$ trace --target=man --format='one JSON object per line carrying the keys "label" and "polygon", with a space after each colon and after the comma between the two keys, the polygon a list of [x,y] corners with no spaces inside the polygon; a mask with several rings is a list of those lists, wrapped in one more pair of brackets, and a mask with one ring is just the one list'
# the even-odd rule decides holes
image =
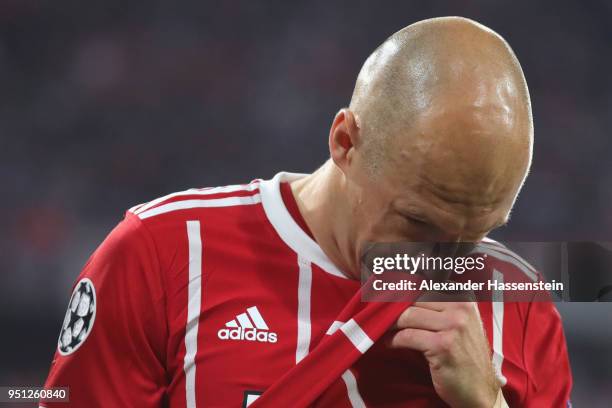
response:
{"label": "man", "polygon": [[[194,407],[250,405],[285,374],[300,367],[339,323],[344,332],[346,324],[335,319],[359,289],[359,262],[365,243],[402,241],[479,242],[493,229],[505,224],[531,163],[533,128],[528,90],[519,63],[507,43],[500,36],[480,24],[461,18],[439,18],[418,22],[392,35],[369,57],[358,76],[350,106],[337,112],[328,137],[331,159],[311,175],[280,173],[271,180],[256,180],[248,185],[186,190],[132,208],[87,263],[75,287],[46,386],[71,386],[71,406],[104,407]],[[507,403],[511,406],[559,407],[568,405],[571,377],[560,319],[552,303],[522,303],[418,302],[401,313],[386,337],[362,350],[368,352],[313,401],[314,406],[492,407]],[[499,270],[535,279],[533,269],[498,244],[487,244],[500,263]]]}

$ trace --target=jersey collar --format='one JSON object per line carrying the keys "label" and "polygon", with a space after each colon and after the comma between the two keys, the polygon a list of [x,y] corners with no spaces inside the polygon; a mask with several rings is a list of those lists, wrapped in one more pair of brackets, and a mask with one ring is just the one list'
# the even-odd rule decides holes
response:
{"label": "jersey collar", "polygon": [[271,180],[264,180],[260,182],[260,192],[262,205],[268,219],[282,240],[295,252],[312,263],[317,265],[326,272],[336,276],[348,279],[331,261],[316,242],[305,233],[302,229],[295,221],[287,209],[282,199],[280,188],[280,183],[285,182],[290,182],[306,176],[306,174],[280,172],[274,176]]}

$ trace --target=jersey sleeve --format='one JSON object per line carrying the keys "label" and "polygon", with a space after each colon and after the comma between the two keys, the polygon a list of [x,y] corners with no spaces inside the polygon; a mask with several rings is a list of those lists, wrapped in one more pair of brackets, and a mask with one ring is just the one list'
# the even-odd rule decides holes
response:
{"label": "jersey sleeve", "polygon": [[69,403],[42,402],[40,407],[137,407],[148,408],[161,407],[165,393],[166,381],[165,371],[167,328],[165,312],[165,294],[154,242],[143,224],[136,216],[129,214],[108,236],[90,258],[76,281],[60,334],[57,346],[45,387],[69,387]]}
{"label": "jersey sleeve", "polygon": [[526,396],[525,407],[556,407],[563,408],[571,406],[570,401],[570,396],[572,385],[572,377],[565,338],[560,315],[552,302],[532,302],[530,306],[527,317],[525,333],[524,356],[529,378]]}

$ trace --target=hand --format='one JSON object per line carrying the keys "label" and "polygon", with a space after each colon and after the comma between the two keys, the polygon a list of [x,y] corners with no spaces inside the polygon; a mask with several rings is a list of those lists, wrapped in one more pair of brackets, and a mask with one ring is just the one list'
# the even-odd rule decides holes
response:
{"label": "hand", "polygon": [[396,324],[397,331],[391,336],[389,346],[396,348],[406,348],[421,351],[428,361],[434,387],[439,396],[453,408],[466,407],[477,407],[492,408],[496,402],[500,389],[491,360],[491,353],[476,303],[468,301],[464,302],[417,302],[401,314]]}

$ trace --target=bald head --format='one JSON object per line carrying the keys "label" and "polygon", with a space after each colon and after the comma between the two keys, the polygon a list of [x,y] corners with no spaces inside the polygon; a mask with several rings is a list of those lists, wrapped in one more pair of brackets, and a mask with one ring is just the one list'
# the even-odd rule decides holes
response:
{"label": "bald head", "polygon": [[359,74],[349,108],[340,110],[332,121],[328,137],[330,160],[313,174],[291,183],[301,204],[300,208],[325,252],[336,262],[358,277],[364,248],[369,248],[373,242],[479,242],[491,231],[506,223],[529,167],[533,133],[528,91],[519,63],[507,43],[493,31],[471,20],[453,17],[421,21],[393,34],[368,58]]}
{"label": "bald head", "polygon": [[[414,166],[419,162],[435,169],[437,164],[444,163],[448,172],[460,169],[465,177],[489,173],[493,177],[524,178],[530,163],[533,130],[528,90],[519,62],[509,46],[497,33],[474,21],[457,17],[446,17],[420,21],[395,33],[373,52],[360,71],[349,108],[355,115],[361,131],[365,164],[374,173],[380,173],[385,163],[398,164],[407,160]],[[516,169],[514,177],[508,174],[510,160]]]}

